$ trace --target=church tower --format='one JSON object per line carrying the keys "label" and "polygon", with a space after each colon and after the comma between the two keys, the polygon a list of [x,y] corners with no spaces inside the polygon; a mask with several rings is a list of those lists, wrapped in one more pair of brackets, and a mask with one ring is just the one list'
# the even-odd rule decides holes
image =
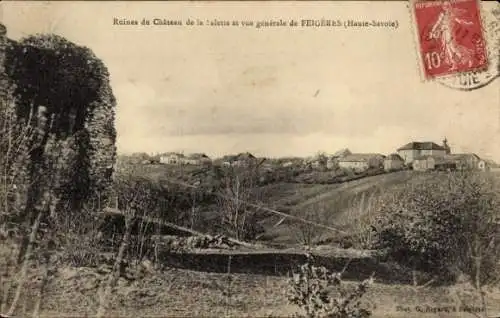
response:
{"label": "church tower", "polygon": [[448,156],[451,152],[451,150],[448,144],[448,141],[446,137],[445,137],[443,141],[443,147],[445,150],[445,152]]}

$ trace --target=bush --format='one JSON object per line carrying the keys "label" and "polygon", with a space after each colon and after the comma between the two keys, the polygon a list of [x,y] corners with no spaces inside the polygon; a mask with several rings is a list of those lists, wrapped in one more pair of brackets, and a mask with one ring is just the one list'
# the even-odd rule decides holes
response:
{"label": "bush", "polygon": [[376,236],[372,229],[372,227],[376,221],[376,217],[372,210],[376,207],[380,196],[380,190],[376,190],[370,193],[368,192],[362,192],[361,195],[356,195],[349,200],[348,206],[344,212],[336,221],[338,226],[347,229],[349,236],[339,237],[338,244],[344,248],[352,247],[359,249],[370,249],[372,246]]}
{"label": "bush", "polygon": [[361,299],[366,292],[369,285],[373,283],[373,278],[368,279],[358,284],[354,290],[350,290],[343,285],[342,278],[342,273],[330,272],[324,267],[317,267],[313,266],[313,258],[309,256],[308,262],[300,267],[298,273],[294,273],[292,277],[289,281],[290,287],[288,299],[291,303],[299,306],[303,312],[295,315],[297,317],[312,317],[345,318],[362,318],[371,316],[371,311],[361,303]]}
{"label": "bush", "polygon": [[[290,226],[291,232],[295,234],[297,243],[311,247],[323,241],[326,235],[328,235],[328,231],[313,224],[300,222],[293,222]],[[332,207],[328,203],[322,202],[317,202],[305,208],[303,217],[307,220],[319,224],[325,224],[323,225],[331,224],[334,213],[332,213]]]}
{"label": "bush", "polygon": [[[498,213],[498,197],[493,180],[480,175],[467,172],[455,172],[444,175],[437,173],[434,181],[415,185],[410,184],[388,198],[380,205],[376,222],[377,239],[374,248],[388,249],[394,259],[415,269],[435,274],[453,275],[448,277],[456,277],[456,274],[463,273],[472,278],[480,265],[484,273],[477,283],[481,284],[494,276],[498,259],[499,234],[498,227],[494,220]],[[482,264],[476,263],[479,256]]]}

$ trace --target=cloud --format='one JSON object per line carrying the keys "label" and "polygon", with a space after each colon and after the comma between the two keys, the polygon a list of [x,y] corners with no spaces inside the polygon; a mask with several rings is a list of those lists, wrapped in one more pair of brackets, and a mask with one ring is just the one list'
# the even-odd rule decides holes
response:
{"label": "cloud", "polygon": [[355,102],[343,101],[332,102],[314,101],[314,91],[308,99],[299,97],[294,98],[284,95],[277,95],[260,90],[253,92],[245,92],[243,99],[230,90],[220,90],[216,92],[181,102],[171,101],[164,97],[151,102],[147,107],[150,120],[162,118],[160,128],[156,133],[168,136],[189,135],[250,134],[309,134],[321,132],[328,134],[333,134],[356,137],[370,134],[384,126],[404,125],[406,130],[427,125],[431,127],[439,124],[441,117],[441,111],[430,112],[421,110],[415,103],[405,102],[406,108],[388,103],[382,107],[377,101],[364,103],[360,101]]}
{"label": "cloud", "polygon": [[[45,3],[5,3],[4,20],[12,37],[47,29],[47,19],[59,19],[58,33],[77,43],[90,47],[107,65],[111,75],[112,86],[118,102],[117,113],[118,146],[121,151],[166,151],[173,149],[225,153],[249,150],[269,154],[307,154],[318,150],[333,151],[347,146],[355,151],[373,151],[388,152],[410,139],[423,139],[439,141],[445,134],[457,149],[500,155],[500,148],[495,141],[500,137],[499,92],[494,83],[479,90],[465,93],[449,89],[435,83],[421,81],[418,74],[417,53],[412,39],[406,5],[393,2],[382,10],[373,10],[378,4],[357,4],[329,7],[340,17],[366,16],[375,19],[384,19],[389,15],[401,22],[398,30],[308,28],[300,31],[288,28],[277,29],[233,28],[164,28],[148,29],[133,27],[118,28],[110,23],[113,16],[135,17],[138,9],[130,4],[108,2],[109,10],[102,10],[103,3],[74,2],[49,6],[47,10],[40,9]],[[266,19],[285,15],[299,19],[306,13],[311,19],[324,17],[324,9],[306,5],[297,10],[278,5],[252,12],[250,7],[228,6],[223,8],[157,2],[141,7],[141,16],[153,16],[167,8],[171,16],[228,19],[241,18]]]}

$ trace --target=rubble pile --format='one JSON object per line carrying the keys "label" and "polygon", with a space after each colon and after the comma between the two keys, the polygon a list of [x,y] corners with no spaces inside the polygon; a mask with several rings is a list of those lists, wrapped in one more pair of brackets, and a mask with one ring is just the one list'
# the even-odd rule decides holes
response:
{"label": "rubble pile", "polygon": [[196,249],[231,249],[237,245],[226,237],[222,235],[210,236],[200,236],[192,235],[194,236],[183,237],[167,235],[161,236],[154,236],[153,239],[154,245],[171,251],[184,251]]}

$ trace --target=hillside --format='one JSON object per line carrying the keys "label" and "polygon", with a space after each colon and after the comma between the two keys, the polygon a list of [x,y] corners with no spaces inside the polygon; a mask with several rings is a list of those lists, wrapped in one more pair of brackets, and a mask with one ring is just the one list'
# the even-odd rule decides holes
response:
{"label": "hillside", "polygon": [[[372,191],[373,186],[377,185],[382,188],[393,182],[399,183],[410,178],[409,174],[405,172],[400,172],[385,174],[375,171],[379,175],[365,177],[361,174],[335,178],[335,171],[317,171],[313,174],[299,169],[290,169],[278,167],[270,168],[259,168],[254,172],[249,172],[245,168],[234,170],[217,167],[180,166],[155,164],[118,164],[117,175],[131,172],[138,177],[147,179],[163,189],[165,195],[157,199],[166,201],[169,207],[178,217],[169,221],[178,222],[193,209],[199,212],[201,229],[209,230],[210,224],[216,219],[219,208],[216,197],[224,187],[227,180],[236,176],[243,176],[249,173],[255,173],[256,181],[250,189],[245,188],[245,192],[251,191],[251,201],[257,205],[305,218],[308,205],[315,209],[314,202],[320,202],[324,199],[331,201],[340,199],[340,202],[329,202],[332,208],[339,203],[343,206],[348,206],[354,194]],[[278,222],[280,218],[267,211],[259,210],[257,216],[263,225]],[[308,181],[304,183],[299,181],[301,176],[308,176]],[[350,178],[356,179],[351,181],[344,181]]]}
{"label": "hillside", "polygon": [[[251,202],[263,208],[253,208],[257,225],[257,240],[279,247],[286,247],[297,244],[324,243],[337,243],[345,248],[351,246],[352,242],[345,246],[343,240],[346,235],[369,235],[371,220],[374,216],[372,212],[382,197],[391,193],[408,183],[421,183],[431,179],[436,180],[445,175],[437,172],[423,173],[411,171],[399,171],[358,178],[351,181],[330,184],[300,183],[293,179],[286,182],[278,180],[255,185],[251,190]],[[193,166],[133,165],[134,172],[159,184],[166,196],[158,199],[166,200],[169,211],[169,221],[182,226],[191,227],[203,233],[217,234],[220,229],[221,204],[217,199],[217,187],[221,187],[224,172],[219,176],[216,168],[202,168]],[[303,223],[296,219],[288,219],[269,210],[273,210],[340,230],[337,232]],[[197,214],[195,223],[191,223],[192,212]],[[279,174],[280,170],[273,170],[271,175]],[[328,171],[324,175],[332,172]]]}
{"label": "hillside", "polygon": [[[421,174],[410,171],[395,172],[365,177],[351,181],[331,184],[320,184],[276,181],[257,186],[252,189],[253,200],[257,205],[342,230],[350,230],[349,218],[353,216],[353,208],[362,204],[367,205],[360,208],[365,210],[379,198],[381,194],[388,193],[394,188],[409,182],[420,182],[428,178],[430,174]],[[210,169],[208,173],[199,173],[202,169],[192,166],[181,167],[160,165],[133,165],[134,172],[160,184],[164,188],[167,197],[176,194],[179,204],[171,208],[177,211],[175,218],[170,220],[180,225],[189,226],[188,218],[193,208],[198,212],[197,229],[202,232],[214,233],[217,229],[218,217],[220,210],[216,199],[212,198],[214,189],[220,184],[221,180]],[[286,246],[305,243],[306,239],[302,235],[313,236],[315,241],[336,238],[339,234],[330,231],[303,224],[299,221],[286,219],[265,209],[258,209],[256,217],[261,233],[256,237],[259,241]]]}
{"label": "hillside", "polygon": [[[275,184],[264,188],[267,195],[267,203],[271,205],[278,210],[322,224],[331,226],[340,230],[349,232],[360,217],[367,213],[382,195],[388,193],[409,182],[423,182],[427,179],[435,177],[435,174],[421,174],[410,171],[402,171],[369,177],[334,185]],[[310,239],[322,241],[338,237],[340,234],[306,225],[299,225],[295,222],[282,221],[278,226],[273,226],[280,221],[280,216],[270,216],[262,221],[266,229],[266,234],[262,237],[276,243],[286,244],[303,243],[306,239],[302,235],[310,235]]]}

